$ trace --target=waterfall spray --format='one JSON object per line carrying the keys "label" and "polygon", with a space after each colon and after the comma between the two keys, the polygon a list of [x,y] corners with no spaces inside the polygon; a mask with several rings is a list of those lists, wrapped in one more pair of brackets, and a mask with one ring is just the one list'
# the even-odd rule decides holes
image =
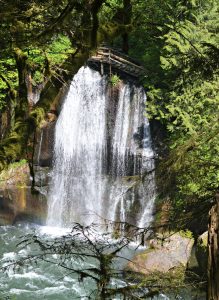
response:
{"label": "waterfall spray", "polygon": [[[149,123],[145,115],[146,96],[143,87],[137,87],[133,84],[121,84],[118,97],[114,105],[116,109],[113,120],[108,117],[112,105],[109,90],[110,84],[106,76],[101,76],[98,72],[86,67],[82,67],[73,79],[56,125],[54,154],[55,153],[52,181],[50,187],[47,225],[56,226],[70,226],[72,221],[84,224],[89,224],[97,221],[99,217],[114,221],[128,221],[143,226],[152,218],[153,203],[155,196],[155,185],[154,174],[147,176],[145,182],[139,182],[145,171],[151,171],[154,167],[153,153],[150,134]],[[114,129],[109,133],[109,127]]]}

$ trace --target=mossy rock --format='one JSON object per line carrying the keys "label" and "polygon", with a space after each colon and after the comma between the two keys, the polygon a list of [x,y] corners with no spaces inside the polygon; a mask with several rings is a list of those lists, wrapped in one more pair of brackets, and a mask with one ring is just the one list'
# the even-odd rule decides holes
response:
{"label": "mossy rock", "polygon": [[127,264],[126,270],[140,274],[146,276],[146,278],[154,277],[155,274],[160,274],[164,278],[173,278],[184,280],[184,276],[194,243],[194,239],[190,237],[186,237],[181,235],[178,231],[177,233],[170,233],[163,236],[149,241],[149,248],[134,257],[132,261]]}
{"label": "mossy rock", "polygon": [[208,254],[208,232],[206,231],[200,236],[199,237],[197,241],[196,252],[196,256],[198,263],[200,273],[201,273],[206,276],[207,276],[207,272]]}
{"label": "mossy rock", "polygon": [[158,197],[156,197],[155,201],[155,205],[154,212],[155,210],[154,216],[153,225],[156,229],[157,232],[164,232],[170,227],[169,224],[170,216],[173,208],[171,203],[170,199],[166,199],[165,201],[162,200]]}
{"label": "mossy rock", "polygon": [[46,197],[40,193],[34,194],[31,188],[31,184],[30,173],[28,164],[25,159],[11,164],[6,169],[0,173],[0,225],[6,225],[15,223],[18,220],[26,220],[28,221],[33,220],[41,224],[45,221],[47,210],[47,206]]}
{"label": "mossy rock", "polygon": [[29,168],[28,164],[26,160],[23,160],[16,162],[9,165],[7,169],[3,170],[0,174],[0,188],[3,189],[7,188],[9,186],[25,187],[30,184],[30,179]]}
{"label": "mossy rock", "polygon": [[137,274],[134,272],[128,272],[128,273],[127,277],[131,280],[136,282],[140,282],[145,286],[149,286],[151,291],[152,289],[155,293],[156,289],[158,294],[161,289],[164,292],[169,290],[170,289],[178,287],[182,287],[184,285],[185,277],[185,267],[183,266],[179,266],[170,270],[166,273],[161,272],[157,271],[147,275],[148,276],[144,276],[141,274]]}

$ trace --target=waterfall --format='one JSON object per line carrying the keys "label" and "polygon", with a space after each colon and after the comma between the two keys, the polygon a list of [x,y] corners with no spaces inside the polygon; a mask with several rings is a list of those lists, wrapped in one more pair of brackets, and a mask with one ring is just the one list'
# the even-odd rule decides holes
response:
{"label": "waterfall", "polygon": [[102,176],[102,167],[105,154],[105,128],[106,84],[105,79],[100,76],[98,72],[95,72],[88,68],[81,68],[75,77],[72,83],[67,97],[57,122],[55,136],[55,158],[52,183],[49,204],[48,224],[52,225],[67,226],[71,221],[80,222],[84,220],[89,223],[93,221],[93,212],[100,214],[101,204],[101,198],[103,186]]}
{"label": "waterfall", "polygon": [[[83,66],[74,77],[57,122],[55,132],[54,163],[49,195],[47,224],[54,226],[70,226],[72,221],[87,224],[97,221],[99,217],[116,221],[125,221],[143,226],[152,220],[153,201],[155,197],[154,158],[151,142],[149,123],[145,115],[146,96],[143,88],[130,84],[121,83],[119,88],[117,97],[113,98],[110,92],[112,88],[106,76],[101,76],[98,72]],[[150,173],[145,176],[145,172]]]}

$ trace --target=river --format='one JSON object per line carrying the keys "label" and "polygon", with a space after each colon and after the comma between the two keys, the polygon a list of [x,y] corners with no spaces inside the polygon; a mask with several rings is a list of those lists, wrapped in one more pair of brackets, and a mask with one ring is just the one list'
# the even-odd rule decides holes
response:
{"label": "river", "polygon": [[[83,299],[88,299],[88,295],[92,295],[90,299],[96,300],[95,296],[91,294],[95,287],[93,280],[89,278],[83,281],[79,281],[77,276],[68,270],[58,266],[58,255],[55,254],[51,255],[52,262],[57,260],[57,265],[41,262],[32,265],[28,262],[18,268],[10,267],[5,272],[1,272],[0,279],[0,299],[21,300],[30,300],[44,299],[48,300]],[[28,234],[33,234],[46,241],[53,241],[67,233],[66,229],[61,229],[44,226],[40,226],[33,224],[21,223],[14,226],[4,226],[0,227],[1,240],[0,245],[0,255],[1,267],[11,263],[13,260],[28,256],[26,255],[36,253],[35,246],[30,245],[23,249],[16,245]],[[183,300],[189,300],[193,299],[204,300],[206,297],[199,295],[197,290],[186,289],[180,292],[181,295],[174,294],[166,296],[162,294],[151,299],[156,300],[170,300],[174,299]],[[69,263],[78,269],[84,269],[88,267],[95,267],[95,262],[91,259],[83,261],[68,257]],[[136,245],[132,245],[124,251],[121,256],[130,259],[135,252]],[[124,281],[117,279],[112,279],[112,286],[124,286]],[[124,266],[126,261],[121,259],[120,262],[116,262],[116,268]],[[123,299],[118,297],[111,299]]]}

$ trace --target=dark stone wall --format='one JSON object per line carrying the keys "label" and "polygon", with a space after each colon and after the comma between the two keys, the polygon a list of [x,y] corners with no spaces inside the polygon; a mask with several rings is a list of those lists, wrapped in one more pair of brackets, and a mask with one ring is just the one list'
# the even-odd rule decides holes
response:
{"label": "dark stone wall", "polygon": [[37,133],[37,141],[35,147],[34,164],[35,166],[50,167],[52,166],[53,155],[54,141],[55,127],[56,121],[51,121],[53,122],[47,122]]}

